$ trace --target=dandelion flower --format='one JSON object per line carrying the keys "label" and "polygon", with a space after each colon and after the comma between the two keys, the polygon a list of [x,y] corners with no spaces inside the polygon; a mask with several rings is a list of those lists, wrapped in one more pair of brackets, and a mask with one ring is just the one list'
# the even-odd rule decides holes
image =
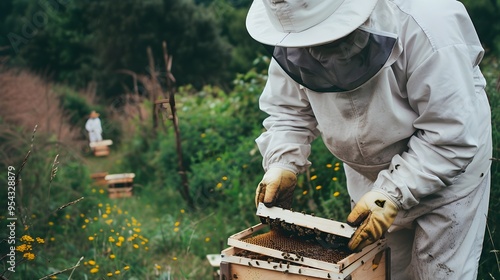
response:
{"label": "dandelion flower", "polygon": [[100,189],[99,192],[99,193],[103,194],[104,193],[104,189]]}
{"label": "dandelion flower", "polygon": [[99,202],[98,207],[102,207],[103,205],[104,204],[100,203]]}
{"label": "dandelion flower", "polygon": [[327,169],[328,168],[331,168],[332,166],[332,164],[326,164]]}
{"label": "dandelion flower", "polygon": [[305,189],[302,193],[303,195],[307,195],[308,191],[306,190]]}
{"label": "dandelion flower", "polygon": [[131,269],[130,268],[129,266],[126,266],[122,269],[127,270]]}
{"label": "dandelion flower", "polygon": [[115,275],[119,275],[121,273],[120,270],[116,270],[115,273]]}
{"label": "dandelion flower", "polygon": [[98,272],[99,270],[99,269],[95,267],[91,269],[90,272],[90,273],[94,274]]}
{"label": "dandelion flower", "polygon": [[114,273],[111,272],[107,273],[108,278],[109,277],[112,277],[114,275],[112,274]]}
{"label": "dandelion flower", "polygon": [[109,258],[111,259],[115,259],[117,257],[113,254],[110,254]]}
{"label": "dandelion flower", "polygon": [[334,198],[335,197],[338,197],[340,194],[341,193],[337,191],[333,193]]}
{"label": "dandelion flower", "polygon": [[337,171],[341,168],[337,166],[336,166],[334,169],[334,171]]}
{"label": "dandelion flower", "polygon": [[222,179],[224,181],[225,181],[229,178],[227,176],[223,176]]}
{"label": "dandelion flower", "polygon": [[311,176],[310,180],[312,181],[316,179],[317,179],[317,175],[312,175],[314,176]]}
{"label": "dandelion flower", "polygon": [[68,213],[67,215],[66,213],[65,218],[69,220],[71,217]]}
{"label": "dandelion flower", "polygon": [[337,181],[339,179],[337,177],[333,177],[332,179],[333,181]]}
{"label": "dandelion flower", "polygon": [[155,268],[157,269],[161,269],[161,266],[157,264],[155,264]]}
{"label": "dandelion flower", "polygon": [[93,236],[89,236],[88,239],[89,241],[93,241],[95,238]]}
{"label": "dandelion flower", "polygon": [[133,247],[136,249],[140,248],[139,247],[139,245],[137,244],[133,244]]}
{"label": "dandelion flower", "polygon": [[94,265],[97,263],[93,260],[89,260],[88,263],[88,264],[93,266]]}
{"label": "dandelion flower", "polygon": [[36,236],[36,241],[40,244],[46,243],[45,242],[45,240],[43,238],[37,237]]}
{"label": "dandelion flower", "polygon": [[176,227],[178,227],[180,224],[179,220],[178,222],[177,220],[174,225]]}
{"label": "dandelion flower", "polygon": [[177,261],[177,257],[173,257],[172,260]]}
{"label": "dandelion flower", "polygon": [[178,232],[179,230],[178,226],[177,228],[176,226],[174,229],[174,232]]}
{"label": "dandelion flower", "polygon": [[205,240],[205,242],[209,242],[210,241],[210,237],[206,237]]}
{"label": "dandelion flower", "polygon": [[181,208],[180,213],[185,213],[185,211],[186,210],[182,209]]}
{"label": "dandelion flower", "polygon": [[216,188],[221,188],[223,186],[221,182],[219,182],[216,186]]}
{"label": "dandelion flower", "polygon": [[320,186],[319,184],[318,187],[317,185],[315,189],[317,190],[321,190],[322,188],[321,184]]}
{"label": "dandelion flower", "polygon": [[102,214],[102,218],[106,219],[108,216],[107,214]]}
{"label": "dandelion flower", "polygon": [[86,225],[82,225],[82,227],[80,228],[85,229],[86,227]]}
{"label": "dandelion flower", "polygon": [[108,236],[108,241],[111,242],[115,242],[115,240],[111,235],[109,238]]}

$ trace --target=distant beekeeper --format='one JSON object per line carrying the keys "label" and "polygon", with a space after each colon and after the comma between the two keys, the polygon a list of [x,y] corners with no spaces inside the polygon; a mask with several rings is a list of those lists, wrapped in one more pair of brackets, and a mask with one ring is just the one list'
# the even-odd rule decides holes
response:
{"label": "distant beekeeper", "polygon": [[490,187],[490,161],[492,150],[490,108],[484,89],[486,83],[478,65],[485,54],[465,7],[457,0],[254,0],[247,17],[247,29],[253,38],[263,44],[272,56],[267,83],[260,98],[260,108],[269,115],[263,124],[266,130],[256,141],[263,157],[264,176],[256,191],[256,202],[262,202],[269,207],[275,205],[290,207],[296,182],[296,175],[309,167],[310,143],[319,136],[334,156],[343,161],[353,208],[346,221],[357,228],[348,245],[352,250],[357,251],[385,236],[391,249],[391,276],[396,280],[419,279],[476,279],[485,230]]}
{"label": "distant beekeeper", "polygon": [[85,127],[89,134],[89,139],[90,143],[102,141],[102,129],[101,122],[99,118],[100,113],[99,115],[94,109],[90,114],[88,119],[85,125]]}

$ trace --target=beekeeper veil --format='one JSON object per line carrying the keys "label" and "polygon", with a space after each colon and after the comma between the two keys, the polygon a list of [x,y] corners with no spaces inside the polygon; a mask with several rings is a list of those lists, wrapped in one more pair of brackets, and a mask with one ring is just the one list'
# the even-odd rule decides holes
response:
{"label": "beekeeper veil", "polygon": [[400,48],[398,40],[396,27],[390,3],[385,0],[255,0],[247,17],[247,29],[252,37],[263,44],[285,72],[294,80],[305,87],[318,92],[333,92],[350,91],[360,86],[372,78],[386,65],[392,63]]}

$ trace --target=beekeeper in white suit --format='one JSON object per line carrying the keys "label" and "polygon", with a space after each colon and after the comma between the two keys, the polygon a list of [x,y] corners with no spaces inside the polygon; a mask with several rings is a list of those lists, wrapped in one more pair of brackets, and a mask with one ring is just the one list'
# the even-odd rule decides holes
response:
{"label": "beekeeper in white suit", "polygon": [[99,113],[95,112],[97,111],[92,111],[90,114],[88,119],[85,125],[86,130],[88,131],[90,144],[91,143],[98,142],[103,140],[102,137],[102,129],[101,122],[99,117]]}
{"label": "beekeeper in white suit", "polygon": [[376,241],[385,234],[392,253],[392,279],[476,279],[485,230],[490,184],[490,160],[492,153],[490,110],[485,90],[485,80],[478,66],[484,53],[473,25],[463,5],[454,0],[254,0],[247,17],[247,28],[251,36],[266,47],[272,56],[267,83],[260,99],[260,108],[270,116],[264,122],[265,131],[256,141],[263,156],[264,177],[257,188],[256,202],[290,208],[297,175],[309,166],[310,144],[319,134],[333,155],[344,162],[348,189],[354,208],[346,221],[357,228],[348,245],[356,251]]}

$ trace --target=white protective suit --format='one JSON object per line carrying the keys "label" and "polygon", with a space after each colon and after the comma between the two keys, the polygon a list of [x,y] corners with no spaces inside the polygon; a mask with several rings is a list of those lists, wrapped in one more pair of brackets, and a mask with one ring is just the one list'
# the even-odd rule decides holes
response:
{"label": "white protective suit", "polygon": [[[492,153],[490,110],[485,89],[486,82],[478,66],[484,53],[469,16],[461,3],[453,0],[380,0],[374,14],[383,10],[392,20],[388,29],[398,35],[397,43],[389,59],[378,74],[352,91],[319,93],[302,86],[289,77],[273,58],[269,70],[269,78],[260,100],[260,108],[270,116],[263,123],[267,130],[256,141],[263,156],[263,164],[265,171],[272,167],[281,167],[300,173],[309,166],[310,144],[319,134],[333,155],[344,162],[349,193],[354,204],[369,189],[381,189],[390,194],[401,210],[386,236],[392,253],[392,279],[475,279],[484,236],[488,207],[490,180],[490,160]],[[376,20],[371,17],[370,27],[377,28]]]}
{"label": "white protective suit", "polygon": [[101,141],[102,141],[102,130],[101,123],[100,119],[98,117],[94,118],[89,118],[86,123],[85,127],[89,134],[89,139],[90,143]]}

